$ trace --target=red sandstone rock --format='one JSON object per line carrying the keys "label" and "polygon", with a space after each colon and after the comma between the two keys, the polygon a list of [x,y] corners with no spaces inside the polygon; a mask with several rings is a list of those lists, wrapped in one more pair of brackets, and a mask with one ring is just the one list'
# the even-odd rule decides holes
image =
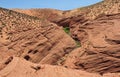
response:
{"label": "red sandstone rock", "polygon": [[[81,25],[77,25],[79,26],[79,30],[77,31],[80,33],[76,35],[80,37],[81,38],[77,38],[81,41],[82,47],[80,49],[72,51],[66,60],[65,65],[69,67],[72,67],[74,66],[74,68],[87,70],[87,71],[91,72],[106,73],[110,72],[113,73],[120,72],[120,53],[119,55],[120,49],[120,25],[120,14],[116,14],[114,15],[108,15],[104,16],[92,21],[86,23]],[[68,58],[72,56],[77,58],[78,59],[70,60]],[[70,66],[69,63],[74,63]],[[67,63],[68,61],[72,61],[68,63]],[[77,55],[74,55],[75,54]]]}
{"label": "red sandstone rock", "polygon": [[74,40],[68,35],[63,31],[63,29],[58,26],[57,25],[50,22],[46,20],[42,20],[38,18],[34,17],[19,13],[9,10],[1,8],[0,9],[0,22],[1,26],[0,41],[0,64],[3,64],[5,60],[14,55],[15,56],[22,57],[25,59],[35,63],[41,63],[52,64],[56,64],[57,60],[64,56],[66,54],[67,54],[73,50],[76,46],[76,44]]}
{"label": "red sandstone rock", "polygon": [[100,75],[96,74],[86,73],[88,72],[77,70],[69,69],[59,66],[43,65],[35,64],[28,61],[26,61],[23,59],[17,58],[19,57],[14,57],[12,61],[2,70],[0,72],[0,76],[3,77],[89,77],[87,76],[92,77],[101,77]]}

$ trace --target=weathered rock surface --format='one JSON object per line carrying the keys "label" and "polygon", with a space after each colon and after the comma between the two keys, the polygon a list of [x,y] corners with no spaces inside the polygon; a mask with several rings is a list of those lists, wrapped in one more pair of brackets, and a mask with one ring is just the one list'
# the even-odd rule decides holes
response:
{"label": "weathered rock surface", "polygon": [[79,35],[79,31],[77,30],[79,30],[79,26],[87,22],[89,19],[85,18],[86,17],[82,14],[80,15],[74,16],[63,18],[59,20],[54,21],[54,23],[58,24],[59,26],[68,27],[70,28],[70,34],[71,32],[70,36],[76,40],[80,40],[77,38],[79,38],[78,33]]}
{"label": "weathered rock surface", "polygon": [[[39,10],[40,9],[22,10],[18,10],[14,9],[19,12],[16,12],[1,8],[0,9],[0,77],[34,77],[70,77],[120,77],[120,37],[120,14],[116,14],[120,12],[120,0],[105,0],[95,5],[93,5],[88,7],[77,9],[72,11],[64,12],[56,10],[45,9]],[[70,28],[70,36],[67,35],[62,29],[55,24],[60,25],[59,26],[68,27]],[[76,44],[74,40],[72,39],[74,39],[81,42],[82,47],[78,48],[76,48]],[[40,65],[43,64],[59,64],[64,66],[65,67],[58,66],[44,65]],[[93,73],[98,73],[104,75],[102,76]],[[55,23],[56,23],[56,24],[51,23],[52,22],[48,22],[51,21]],[[26,14],[17,13],[21,12]],[[110,15],[105,15],[107,14],[112,14]],[[13,56],[18,56],[16,57],[11,57]],[[47,21],[46,19],[50,20],[48,21]],[[70,69],[70,68],[74,68],[74,69]],[[88,71],[88,72],[84,72],[84,71]],[[27,15],[32,15],[30,16]],[[82,71],[79,70],[84,70]]]}
{"label": "weathered rock surface", "polygon": [[86,18],[90,19],[94,19],[99,16],[102,15],[113,14],[120,13],[120,0],[104,0],[102,1],[97,3],[89,6],[79,8],[71,10],[65,13],[65,16],[69,17],[74,16],[81,15],[79,14],[84,14]]}
{"label": "weathered rock surface", "polygon": [[[112,15],[108,15],[104,16],[92,21],[89,21],[81,25],[78,25],[79,27],[77,35],[78,36],[81,38],[77,38],[81,41],[82,47],[79,49],[77,49],[73,51],[69,54],[68,59],[66,59],[66,61],[64,65],[72,68],[83,69],[88,71],[91,72],[105,73],[111,72],[113,73],[120,72],[120,21],[120,14],[116,14]],[[74,60],[70,60],[71,56],[72,56]],[[75,56],[75,60],[74,58]]]}
{"label": "weathered rock surface", "polygon": [[[74,50],[70,53],[64,62],[61,64],[69,68],[83,69],[88,71],[91,72],[105,73],[110,72],[120,72],[119,52],[120,50],[119,46],[120,42],[119,43],[120,39],[120,26],[119,28],[120,23],[119,22],[120,18],[120,14],[116,14],[119,13],[120,13],[120,0],[105,0],[101,2],[91,6],[85,7],[78,9],[72,10],[65,13],[66,17],[62,19],[55,21],[58,25],[66,27],[66,26],[70,28],[70,30],[72,38],[81,42],[82,47]],[[111,15],[107,15],[107,14],[111,14]],[[115,15],[112,15],[113,13]]]}
{"label": "weathered rock surface", "polygon": [[55,21],[56,21],[66,18],[77,16],[82,14],[83,15],[88,19],[94,19],[99,16],[102,15],[113,14],[120,13],[120,0],[104,0],[102,1],[92,5],[79,8],[71,10],[64,11],[53,9],[11,9],[18,12],[27,14],[33,16],[35,16],[41,18],[45,18],[49,20],[54,22]]}
{"label": "weathered rock surface", "polygon": [[64,68],[66,67],[58,66],[44,65],[32,63],[23,59],[21,59],[17,57],[11,57],[14,59],[10,60],[12,61],[8,63],[4,69],[0,71],[0,77],[17,77],[15,76],[20,77],[119,77],[120,75],[120,74],[111,74],[109,73],[102,76],[98,74],[85,72],[85,71],[70,69]]}
{"label": "weathered rock surface", "polygon": [[50,9],[12,9],[12,10],[22,13],[32,16],[34,16],[42,19],[46,19],[50,21],[54,21],[65,16],[63,16],[64,12],[62,10]]}
{"label": "weathered rock surface", "polygon": [[3,66],[5,62],[4,61],[8,59],[10,57],[14,55],[15,56],[22,57],[25,59],[35,63],[41,63],[52,64],[56,64],[57,60],[59,59],[66,54],[67,54],[73,50],[76,46],[76,45],[75,41],[62,30],[63,29],[59,27],[55,24],[51,23],[50,22],[46,20],[42,20],[35,17],[34,17],[19,13],[9,10],[1,8],[0,9],[0,65]]}

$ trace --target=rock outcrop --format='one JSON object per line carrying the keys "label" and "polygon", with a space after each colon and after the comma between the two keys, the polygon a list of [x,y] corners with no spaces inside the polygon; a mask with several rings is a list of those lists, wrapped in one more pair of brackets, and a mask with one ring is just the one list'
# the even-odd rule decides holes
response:
{"label": "rock outcrop", "polygon": [[[120,25],[120,14],[116,14],[112,15],[108,15],[101,17],[97,18],[96,20],[90,21],[87,22],[81,25],[79,25],[79,27],[77,35],[78,36],[80,37],[78,39],[81,41],[82,47],[73,51],[69,54],[68,59],[66,59],[66,61],[64,65],[69,67],[78,69],[82,69],[86,70],[90,72],[97,72],[102,74],[103,73],[109,73],[107,72],[113,73],[120,72],[120,46]],[[70,60],[71,56],[73,60]],[[73,64],[70,64],[71,63]]]}
{"label": "rock outcrop", "polygon": [[54,21],[60,18],[61,18],[65,17],[63,16],[64,12],[62,10],[50,9],[11,9],[17,12],[23,13],[28,15],[37,17],[42,19],[46,19],[50,21]]}
{"label": "rock outcrop", "polygon": [[102,76],[98,74],[85,72],[85,71],[70,69],[60,66],[58,66],[46,65],[46,64],[44,65],[32,63],[23,59],[21,59],[18,57],[11,57],[14,59],[10,60],[12,61],[8,63],[4,69],[0,71],[0,77],[17,77],[15,76],[20,77],[119,77],[120,75],[120,74],[114,74],[116,73],[110,74],[111,73],[105,74]]}
{"label": "rock outcrop", "polygon": [[55,24],[52,23],[48,21],[43,19],[38,19],[40,18],[30,16],[9,10],[1,8],[0,9],[0,63],[1,67],[3,65],[4,67],[4,61],[10,57],[14,55],[15,56],[22,57],[27,60],[36,63],[41,63],[52,64],[56,64],[57,60],[59,59],[66,54],[67,54],[73,50],[76,46],[76,44],[74,40],[64,32],[62,28],[61,28]]}
{"label": "rock outcrop", "polygon": [[89,19],[93,19],[97,18],[97,17],[102,15],[113,14],[120,13],[120,0],[104,0],[102,1],[92,5],[79,8],[71,10],[64,11],[60,10],[52,9],[11,9],[18,12],[27,14],[33,16],[41,18],[49,19],[48,20],[53,22],[56,21],[66,18],[72,17],[80,15],[84,15],[85,17],[85,18]]}
{"label": "rock outcrop", "polygon": [[78,40],[79,40],[78,37],[79,39],[78,33],[79,35],[79,31],[77,30],[79,30],[79,26],[89,21],[89,19],[85,18],[86,17],[82,14],[80,15],[68,17],[58,20],[57,20],[53,22],[59,25],[59,26],[68,27],[69,27],[70,31],[70,35],[73,39]]}
{"label": "rock outcrop", "polygon": [[[0,77],[36,77],[92,77],[120,77],[120,21],[120,0],[105,0],[101,2],[94,5],[77,9],[70,11],[65,11],[65,12],[57,10],[47,9],[32,9],[28,10],[14,9],[10,10],[6,9],[0,8]],[[70,31],[69,35],[68,35],[63,31],[63,27],[69,27]],[[81,47],[77,47],[76,42],[80,42],[81,43]],[[51,64],[49,65],[46,64]]]}
{"label": "rock outcrop", "polygon": [[88,6],[75,9],[69,11],[65,13],[65,16],[69,17],[74,16],[81,15],[79,14],[84,14],[86,18],[90,19],[94,19],[101,15],[113,14],[120,13],[120,0],[106,0],[99,2],[95,4]]}

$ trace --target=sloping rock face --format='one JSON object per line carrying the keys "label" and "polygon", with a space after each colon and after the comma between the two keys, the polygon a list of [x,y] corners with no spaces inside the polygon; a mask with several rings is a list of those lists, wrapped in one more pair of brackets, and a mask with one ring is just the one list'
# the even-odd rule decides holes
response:
{"label": "sloping rock face", "polygon": [[97,3],[89,6],[79,8],[72,10],[69,11],[65,13],[65,16],[70,17],[68,16],[72,17],[70,16],[76,16],[82,14],[84,14],[86,18],[90,19],[94,19],[100,15],[101,15],[113,14],[120,13],[120,0],[104,0],[102,1]]}
{"label": "sloping rock face", "polygon": [[[119,60],[119,25],[119,20],[120,16],[116,13],[120,13],[120,0],[105,0],[103,1],[98,3],[87,7],[80,8],[66,12],[65,15],[65,17],[53,22],[61,26],[65,27],[69,27],[72,38],[76,40],[81,42],[82,47],[76,49],[71,52],[63,63],[60,64],[63,65],[69,68],[83,69],[88,71],[91,72],[105,73],[110,72],[120,72],[119,70],[120,65]],[[109,15],[106,14],[111,14],[111,16]],[[112,15],[112,14],[116,14],[117,15]]]}
{"label": "sloping rock face", "polygon": [[0,66],[4,66],[6,64],[5,61],[6,60],[10,57],[14,55],[15,56],[22,57],[25,59],[35,63],[41,63],[52,64],[56,64],[57,60],[59,59],[66,54],[67,54],[73,50],[76,46],[76,44],[73,39],[69,36],[59,27],[55,24],[51,23],[46,20],[39,19],[35,17],[34,17],[19,13],[9,10],[1,8],[0,9]]}
{"label": "sloping rock face", "polygon": [[120,74],[113,74],[115,73],[111,74],[109,73],[102,76],[98,74],[85,72],[85,71],[70,69],[68,69],[64,67],[60,66],[44,65],[32,63],[23,59],[21,59],[17,57],[13,57],[13,60],[12,58],[11,62],[8,63],[4,69],[0,71],[0,77],[119,77],[120,75]]}
{"label": "sloping rock face", "polygon": [[115,14],[120,13],[120,0],[105,0],[100,2],[99,2],[95,4],[88,6],[75,9],[67,11],[64,11],[63,17],[64,15],[64,17],[54,20],[56,21],[51,21],[59,25],[60,26],[66,27],[66,26],[70,28],[70,30],[72,38],[79,40],[80,39],[77,39],[81,37],[76,34],[79,34],[80,31],[78,31],[79,27],[79,25],[80,25],[87,22],[88,20],[90,20],[88,21],[93,20],[100,17],[101,16],[107,15],[110,14]]}
{"label": "sloping rock face", "polygon": [[89,21],[81,25],[78,24],[79,27],[77,35],[78,36],[80,37],[78,39],[81,41],[82,47],[71,52],[65,62],[64,65],[69,67],[74,68],[86,70],[90,72],[96,72],[101,73],[101,74],[110,72],[113,73],[120,72],[120,21],[120,14],[116,14],[112,15],[108,15],[100,17],[98,19],[91,21]]}
{"label": "sloping rock face", "polygon": [[[92,5],[79,8],[71,10],[64,11],[60,10],[52,9],[12,9],[12,10],[22,13],[37,17],[42,18],[47,19],[52,22],[64,20],[63,19],[69,18],[65,21],[69,21],[67,20],[72,17],[76,17],[80,15],[84,15],[86,19],[92,20],[98,17],[99,16],[103,15],[112,14],[120,13],[120,0],[104,0],[102,1]],[[62,26],[64,26],[63,24]]]}
{"label": "sloping rock face", "polygon": [[54,23],[58,24],[59,26],[68,27],[69,27],[70,31],[70,35],[73,39],[78,40],[79,40],[79,35],[78,37],[79,32],[78,29],[79,31],[79,26],[87,22],[88,22],[89,18],[88,20],[83,14],[79,14],[81,15],[74,16],[63,18],[59,20],[54,21]]}
{"label": "sloping rock face", "polygon": [[49,19],[48,20],[53,22],[56,21],[66,18],[80,15],[84,15],[85,17],[86,18],[92,20],[90,19],[94,19],[101,15],[113,14],[120,13],[120,0],[104,0],[102,1],[97,3],[89,6],[79,8],[71,10],[64,11],[53,9],[11,9],[18,12],[27,14],[33,16],[41,18]]}
{"label": "sloping rock face", "polygon": [[17,57],[13,57],[13,60],[8,64],[7,65],[4,69],[0,71],[0,76],[3,77],[17,77],[15,76],[20,77],[51,77],[49,76],[54,77],[89,77],[87,76],[92,77],[101,77],[100,75],[96,74],[91,74],[84,71],[81,71],[69,69],[59,66],[44,65],[36,64],[26,61]]}
{"label": "sloping rock face", "polygon": [[64,12],[63,11],[54,9],[11,9],[13,10],[21,13],[28,14],[28,15],[37,17],[42,19],[46,19],[50,21],[54,21],[65,16],[63,16]]}

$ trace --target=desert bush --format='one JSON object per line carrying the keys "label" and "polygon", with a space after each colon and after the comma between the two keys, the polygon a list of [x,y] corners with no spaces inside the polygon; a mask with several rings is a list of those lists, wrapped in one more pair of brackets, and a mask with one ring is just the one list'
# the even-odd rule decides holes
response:
{"label": "desert bush", "polygon": [[70,35],[70,28],[68,27],[64,27],[63,29],[66,33]]}

